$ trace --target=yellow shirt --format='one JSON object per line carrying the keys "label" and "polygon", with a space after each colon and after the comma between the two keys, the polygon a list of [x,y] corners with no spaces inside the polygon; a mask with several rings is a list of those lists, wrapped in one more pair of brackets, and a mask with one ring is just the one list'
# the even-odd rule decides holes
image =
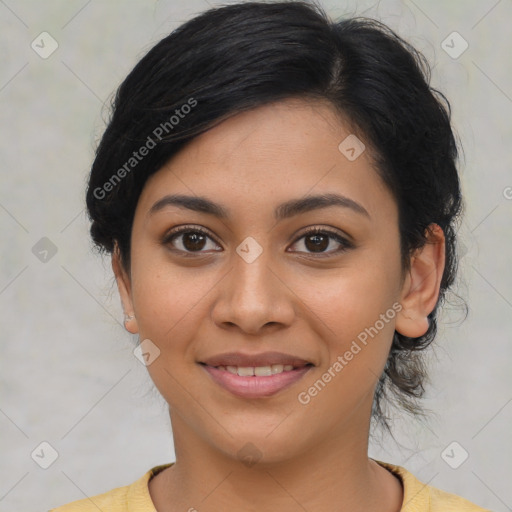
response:
{"label": "yellow shirt", "polygon": [[[148,483],[150,478],[173,464],[164,464],[151,469],[142,477],[130,485],[117,488],[105,493],[90,498],[82,499],[54,509],[48,512],[96,512],[100,510],[104,512],[157,512],[149,494]],[[476,505],[459,496],[440,490],[422,483],[404,468],[387,463],[376,461],[397,476],[402,482],[404,493],[403,505],[400,512],[492,512]]]}

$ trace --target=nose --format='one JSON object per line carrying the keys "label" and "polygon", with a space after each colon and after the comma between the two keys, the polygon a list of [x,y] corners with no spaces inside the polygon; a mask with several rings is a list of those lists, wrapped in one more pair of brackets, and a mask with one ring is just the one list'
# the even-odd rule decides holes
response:
{"label": "nose", "polygon": [[232,329],[237,328],[246,334],[259,335],[269,330],[281,329],[292,324],[295,313],[293,302],[294,294],[278,271],[277,265],[273,264],[266,249],[256,260],[249,263],[235,253],[232,268],[220,283],[219,294],[213,308],[212,315],[214,322],[223,329]]}

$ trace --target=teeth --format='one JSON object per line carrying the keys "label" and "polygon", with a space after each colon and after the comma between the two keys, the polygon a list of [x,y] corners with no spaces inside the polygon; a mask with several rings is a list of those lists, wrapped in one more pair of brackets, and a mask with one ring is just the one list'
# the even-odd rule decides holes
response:
{"label": "teeth", "polygon": [[254,372],[255,368],[253,367],[238,367],[238,375],[241,376],[254,376]]}
{"label": "teeth", "polygon": [[225,366],[218,366],[217,368],[221,370],[227,371],[230,373],[245,377],[250,376],[270,376],[276,374],[282,373],[284,371],[290,371],[294,369],[293,365],[287,365],[275,364],[271,365],[256,367],[249,367]]}
{"label": "teeth", "polygon": [[278,364],[271,366],[271,370],[272,374],[275,374],[283,372],[285,366]]}
{"label": "teeth", "polygon": [[255,367],[254,370],[254,375],[259,376],[268,376],[272,375],[272,371],[271,366],[264,366],[262,367]]}

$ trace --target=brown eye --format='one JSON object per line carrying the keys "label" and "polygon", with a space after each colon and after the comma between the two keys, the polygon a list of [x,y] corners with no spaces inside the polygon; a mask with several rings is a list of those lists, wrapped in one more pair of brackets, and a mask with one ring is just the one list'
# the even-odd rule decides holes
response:
{"label": "brown eye", "polygon": [[329,236],[324,234],[314,234],[312,235],[308,235],[305,239],[305,245],[307,249],[313,252],[323,252],[328,248],[329,244]]}
{"label": "brown eye", "polygon": [[164,244],[171,245],[173,249],[186,253],[203,252],[206,250],[213,250],[217,251],[219,247],[209,235],[203,229],[189,227],[174,231],[168,234],[164,239]]}
{"label": "brown eye", "polygon": [[203,249],[206,241],[206,238],[204,234],[193,232],[182,233],[182,243],[186,250],[193,251],[199,250]]}
{"label": "brown eye", "polygon": [[[328,255],[340,253],[354,247],[354,245],[337,233],[325,229],[315,228],[303,234],[293,245],[300,245],[299,241],[303,241],[302,244],[306,250],[300,250],[297,252],[304,252],[312,254]],[[331,250],[326,250],[331,247]]]}

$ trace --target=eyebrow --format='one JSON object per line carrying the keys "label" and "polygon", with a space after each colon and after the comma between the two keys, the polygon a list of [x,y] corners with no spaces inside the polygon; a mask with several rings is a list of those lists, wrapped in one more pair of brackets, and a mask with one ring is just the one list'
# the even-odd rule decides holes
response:
{"label": "eyebrow", "polygon": [[[274,217],[276,221],[282,220],[300,214],[310,211],[335,206],[342,207],[350,209],[356,213],[370,218],[368,211],[359,203],[345,196],[339,194],[329,193],[290,200],[281,204],[274,210]],[[213,215],[221,219],[228,219],[230,214],[228,209],[204,197],[198,196],[176,195],[166,195],[153,204],[148,213],[150,215],[154,214],[167,206],[176,206],[185,208],[202,213]]]}

